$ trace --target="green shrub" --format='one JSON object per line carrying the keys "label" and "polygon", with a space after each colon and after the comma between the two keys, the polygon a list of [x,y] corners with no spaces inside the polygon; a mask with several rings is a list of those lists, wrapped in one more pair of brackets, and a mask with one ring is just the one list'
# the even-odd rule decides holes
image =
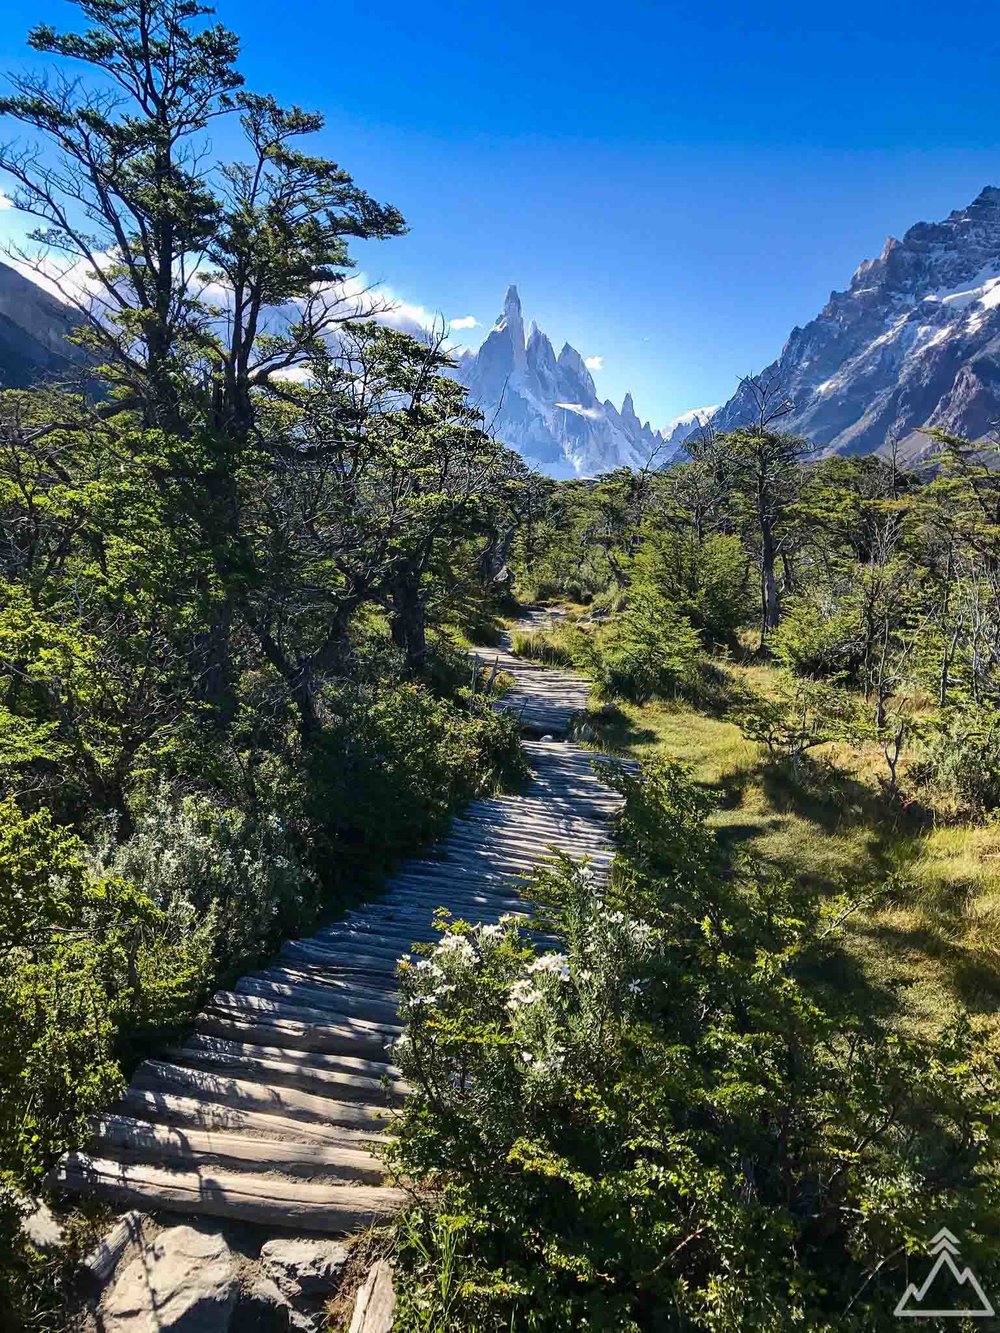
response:
{"label": "green shrub", "polygon": [[160,911],[167,935],[179,942],[208,927],[211,931],[213,968],[223,975],[274,950],[283,938],[315,921],[319,907],[318,877],[297,858],[282,820],[276,813],[251,814],[219,805],[200,793],[178,797],[163,784],[137,814],[134,832],[121,845],[106,844],[97,855],[102,870],[139,885]]}
{"label": "green shrub", "polygon": [[782,623],[771,637],[771,649],[778,661],[799,674],[815,678],[843,678],[856,681],[864,660],[864,638],[860,617],[860,609],[852,598],[835,600],[824,588],[810,594],[789,597],[783,608]]}
{"label": "green shrub", "polygon": [[605,694],[638,702],[653,698],[675,697],[694,685],[702,652],[698,635],[682,612],[661,594],[646,586],[632,589],[627,609],[595,634],[592,670],[598,685]]}
{"label": "green shrub", "polygon": [[496,712],[488,700],[461,690],[458,700],[437,698],[419,684],[402,684],[376,692],[356,691],[341,701],[344,722],[327,730],[309,755],[303,809],[318,865],[328,883],[341,889],[376,877],[444,829],[451,811],[461,802],[517,782],[526,771],[515,719]]}
{"label": "green shrub", "polygon": [[960,811],[973,816],[982,816],[1000,809],[1000,713],[991,708],[969,704],[960,709],[949,709],[924,727],[922,754],[910,771],[910,777],[919,784],[929,786],[951,800]]}
{"label": "green shrub", "polygon": [[907,1281],[905,1261],[945,1219],[964,1236],[964,1253],[987,1288],[1000,1279],[994,1236],[1000,1217],[1000,1139],[994,1074],[973,1061],[966,1024],[932,1046],[895,1037],[814,984],[837,945],[818,900],[748,864],[727,868],[705,823],[707,801],[676,765],[661,765],[640,779],[619,779],[627,800],[618,859],[609,891],[566,858],[540,877],[538,891],[561,947],[539,954],[511,920],[483,928],[457,924],[401,976],[406,1029],[395,1054],[415,1090],[405,1109],[393,1152],[398,1171],[425,1184],[428,1193],[402,1231],[400,1325],[403,1330],[452,1327],[494,1333],[512,1328],[627,1330],[863,1330],[896,1328],[893,1309]]}
{"label": "green shrub", "polygon": [[755,606],[751,590],[750,565],[740,540],[734,536],[720,533],[710,534],[699,541],[693,530],[665,528],[647,537],[636,559],[633,572],[636,583],[649,585],[674,604],[698,631],[707,646],[735,644],[738,630],[752,618]]}
{"label": "green shrub", "polygon": [[811,748],[855,734],[860,726],[859,702],[856,697],[823,681],[808,680],[785,673],[778,677],[776,693],[772,698],[743,688],[729,714],[748,738],[766,746],[770,758],[797,761]]}

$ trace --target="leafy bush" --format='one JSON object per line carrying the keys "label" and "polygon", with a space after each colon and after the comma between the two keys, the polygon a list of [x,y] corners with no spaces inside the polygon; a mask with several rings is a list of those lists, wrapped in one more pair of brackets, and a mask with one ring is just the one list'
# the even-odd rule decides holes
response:
{"label": "leafy bush", "polygon": [[910,775],[917,783],[933,787],[942,795],[950,799],[961,812],[975,816],[990,814],[1000,808],[1000,714],[994,708],[970,705],[964,708],[945,711],[939,718],[924,727],[924,742],[921,757],[911,768]]}
{"label": "leafy bush", "polygon": [[279,815],[272,813],[253,817],[244,811],[221,807],[202,794],[176,796],[163,784],[137,816],[135,831],[120,845],[107,844],[97,853],[100,866],[108,873],[142,886],[144,894],[155,904],[171,937],[179,941],[206,929],[211,933],[213,967],[220,975],[273,950],[282,938],[314,920],[320,903],[317,876],[297,859]]}
{"label": "leafy bush", "polygon": [[77,1141],[86,1117],[106,1104],[123,1085],[119,1061],[122,1033],[185,1016],[203,986],[211,961],[212,921],[194,921],[178,932],[166,912],[126,880],[89,866],[81,840],[53,823],[46,810],[24,817],[11,800],[2,805],[4,830],[0,844],[0,954],[7,978],[0,1001],[0,1163],[10,1179],[24,1186],[35,1180],[58,1152]]}
{"label": "leafy bush", "polygon": [[967,1255],[984,1283],[1000,1279],[993,1238],[1000,1213],[996,1079],[973,1061],[964,1024],[935,1047],[890,1035],[815,983],[835,947],[835,929],[816,900],[748,863],[727,869],[705,821],[707,801],[677,766],[661,765],[639,779],[619,779],[627,800],[620,853],[608,892],[566,858],[540,878],[539,890],[562,946],[539,954],[511,920],[483,928],[458,924],[401,975],[406,1029],[396,1056],[416,1091],[406,1106],[394,1151],[396,1168],[431,1190],[402,1234],[401,1328],[659,1330],[888,1330],[906,1279],[904,1260],[945,1217],[965,1235]]}
{"label": "leafy bush", "polygon": [[691,529],[664,528],[648,536],[635,561],[634,576],[637,583],[649,585],[674,604],[699,632],[707,646],[734,644],[739,629],[753,616],[754,606],[750,585],[750,565],[738,537],[718,532],[700,539]]}
{"label": "leafy bush", "polygon": [[604,693],[637,702],[656,697],[672,698],[694,684],[701,651],[699,638],[689,621],[675,605],[653,589],[643,586],[632,589],[627,610],[598,632],[594,641],[593,671],[598,684]]}
{"label": "leafy bush", "polygon": [[784,605],[782,623],[772,636],[771,646],[774,656],[785,666],[804,676],[829,679],[836,678],[856,679],[863,663],[864,639],[859,607],[854,598],[840,599],[832,597],[828,589],[819,589],[808,595],[789,597]]}
{"label": "leafy bush", "polygon": [[526,771],[515,720],[494,710],[487,699],[461,691],[458,700],[437,698],[419,684],[402,684],[375,692],[355,691],[340,700],[344,721],[326,731],[312,750],[304,787],[303,815],[317,862],[331,887],[346,890],[349,885],[371,880],[442,830],[456,804],[519,780]]}

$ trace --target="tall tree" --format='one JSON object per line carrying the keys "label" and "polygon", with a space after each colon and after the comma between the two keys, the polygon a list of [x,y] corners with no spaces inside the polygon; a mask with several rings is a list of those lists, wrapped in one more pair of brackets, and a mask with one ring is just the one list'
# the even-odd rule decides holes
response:
{"label": "tall tree", "polygon": [[[347,238],[392,236],[405,229],[398,210],[371,199],[336,163],[304,153],[297,144],[323,127],[323,118],[243,90],[236,35],[219,25],[197,25],[212,10],[191,0],[74,0],[93,26],[82,33],[60,33],[42,24],[28,35],[35,50],[88,65],[96,77],[89,85],[60,67],[50,74],[13,75],[14,94],[0,98],[0,111],[33,132],[28,139],[0,146],[0,170],[11,180],[13,205],[40,221],[32,239],[42,248],[20,257],[40,269],[82,313],[86,339],[106,363],[121,406],[140,406],[148,424],[188,430],[207,422],[241,439],[251,429],[250,393],[276,375],[306,361],[317,339],[327,336],[354,310],[339,299],[337,284],[350,266]],[[229,164],[213,161],[206,131],[215,118],[237,113],[247,150],[244,160]]]}
{"label": "tall tree", "polygon": [[751,425],[737,429],[719,438],[723,462],[743,503],[757,539],[757,557],[760,576],[760,641],[762,648],[769,633],[778,626],[780,619],[780,599],[777,564],[788,536],[786,520],[802,479],[800,464],[809,452],[809,446],[801,438],[774,430],[777,422],[792,410],[792,405],[775,379],[761,376],[744,378],[741,385],[749,391],[758,418]]}

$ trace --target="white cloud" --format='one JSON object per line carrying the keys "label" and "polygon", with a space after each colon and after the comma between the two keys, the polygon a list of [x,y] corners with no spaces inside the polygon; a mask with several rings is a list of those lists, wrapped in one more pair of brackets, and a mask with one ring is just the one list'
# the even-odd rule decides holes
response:
{"label": "white cloud", "polygon": [[584,363],[588,370],[593,371],[599,371],[603,369],[604,357],[599,355],[596,355],[585,358]]}
{"label": "white cloud", "polygon": [[12,208],[13,204],[10,198],[0,191],[0,210]]}
{"label": "white cloud", "polygon": [[449,323],[450,329],[455,330],[471,329],[479,326],[479,321],[472,315],[452,319]]}

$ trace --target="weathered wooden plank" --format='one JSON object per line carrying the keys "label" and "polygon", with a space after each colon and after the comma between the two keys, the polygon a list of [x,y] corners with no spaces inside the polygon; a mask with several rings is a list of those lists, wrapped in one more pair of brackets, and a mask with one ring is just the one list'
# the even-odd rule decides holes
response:
{"label": "weathered wooden plank", "polygon": [[[377,1080],[386,1078],[397,1082],[402,1078],[399,1068],[392,1063],[342,1055],[307,1052],[296,1050],[294,1055],[297,1062],[309,1068],[338,1070]],[[231,1054],[255,1056],[260,1058],[287,1059],[290,1051],[283,1047],[239,1041],[202,1034],[195,1034],[187,1039],[183,1049],[225,1052]]]}
{"label": "weathered wooden plank", "polygon": [[68,1153],[52,1172],[53,1183],[67,1190],[97,1191],[120,1202],[185,1213],[198,1213],[250,1222],[341,1234],[362,1228],[391,1215],[406,1203],[406,1195],[400,1190],[353,1184],[320,1184],[211,1169],[176,1172],[143,1164],[122,1163],[81,1153]]}
{"label": "weathered wooden plank", "polygon": [[168,1091],[185,1095],[192,1091],[212,1097],[218,1104],[278,1115],[291,1120],[304,1120],[329,1125],[339,1125],[356,1128],[377,1127],[388,1123],[389,1113],[385,1106],[339,1100],[295,1089],[254,1082],[245,1078],[236,1078],[158,1060],[142,1062],[133,1077],[133,1086],[154,1091]]}
{"label": "weathered wooden plank", "polygon": [[168,1049],[165,1053],[177,1065],[264,1083],[271,1085],[296,1089],[338,1099],[356,1101],[378,1106],[397,1105],[401,1103],[405,1087],[397,1081],[384,1088],[380,1078],[354,1074],[347,1071],[321,1068],[285,1054],[284,1058],[186,1046]]}
{"label": "weathered wooden plank", "polygon": [[373,1022],[395,1022],[397,1018],[397,1004],[395,1000],[390,1001],[374,999],[369,996],[338,992],[329,988],[324,989],[313,984],[282,982],[245,976],[235,984],[235,994],[263,997],[317,1009],[330,1014],[361,1018]]}
{"label": "weathered wooden plank", "polygon": [[259,1173],[271,1171],[313,1179],[331,1177],[379,1184],[386,1175],[385,1167],[378,1155],[359,1147],[254,1137],[233,1132],[176,1127],[151,1123],[130,1117],[110,1115],[94,1121],[90,1150],[94,1155],[132,1162],[168,1163],[175,1168],[196,1170],[204,1166],[220,1166],[233,1170],[248,1170]]}
{"label": "weathered wooden plank", "polygon": [[215,1101],[210,1094],[197,1089],[189,1089],[183,1094],[171,1091],[130,1087],[116,1107],[116,1113],[147,1121],[182,1127],[243,1132],[267,1139],[359,1147],[376,1143],[384,1137],[384,1130],[375,1125],[369,1130],[293,1119],[269,1112],[256,1111]]}

